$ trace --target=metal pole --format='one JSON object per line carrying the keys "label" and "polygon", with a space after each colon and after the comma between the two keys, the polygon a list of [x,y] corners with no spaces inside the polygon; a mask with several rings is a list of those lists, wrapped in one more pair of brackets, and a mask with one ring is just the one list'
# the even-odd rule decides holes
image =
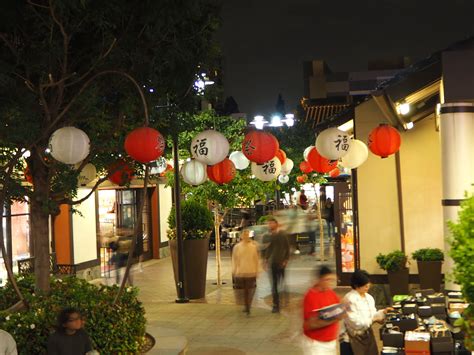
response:
{"label": "metal pole", "polygon": [[214,211],[215,219],[215,245],[216,255],[217,277],[217,285],[221,285],[221,269],[220,244],[220,218],[217,207],[216,207]]}
{"label": "metal pole", "polygon": [[177,281],[178,296],[176,299],[176,303],[188,303],[190,299],[187,299],[185,295],[184,272],[184,267],[185,263],[184,256],[184,249],[182,231],[181,211],[180,194],[179,162],[178,149],[178,133],[173,133],[173,149],[174,171],[174,181],[175,185],[174,187],[175,209],[177,241],[178,263],[178,283]]}

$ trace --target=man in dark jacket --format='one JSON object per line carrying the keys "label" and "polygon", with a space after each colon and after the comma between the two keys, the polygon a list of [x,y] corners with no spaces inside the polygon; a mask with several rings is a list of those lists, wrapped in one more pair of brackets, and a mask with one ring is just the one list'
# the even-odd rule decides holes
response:
{"label": "man in dark jacket", "polygon": [[272,290],[273,304],[272,313],[278,313],[280,309],[279,285],[283,282],[285,269],[289,260],[290,250],[288,239],[285,233],[279,230],[279,226],[277,221],[274,217],[270,217],[267,222],[270,232],[270,243],[266,250],[265,255],[266,265],[271,274]]}

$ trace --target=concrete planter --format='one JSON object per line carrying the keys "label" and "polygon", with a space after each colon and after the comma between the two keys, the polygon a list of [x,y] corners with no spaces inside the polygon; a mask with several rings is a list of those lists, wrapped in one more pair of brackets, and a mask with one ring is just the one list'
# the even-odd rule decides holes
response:
{"label": "concrete planter", "polygon": [[[186,239],[183,241],[184,253],[184,276],[185,296],[190,299],[199,299],[205,297],[206,281],[208,254],[209,238],[203,239]],[[177,283],[178,277],[178,259],[177,242],[175,239],[169,241],[171,257],[172,259],[175,282]]]}
{"label": "concrete planter", "polygon": [[408,294],[409,282],[409,268],[404,268],[397,271],[388,271],[388,278],[390,287],[390,291],[393,298],[394,295],[402,294],[403,295]]}
{"label": "concrete planter", "polygon": [[419,277],[420,281],[420,289],[433,289],[438,292],[440,291],[442,279],[441,269],[442,265],[442,261],[417,261]]}

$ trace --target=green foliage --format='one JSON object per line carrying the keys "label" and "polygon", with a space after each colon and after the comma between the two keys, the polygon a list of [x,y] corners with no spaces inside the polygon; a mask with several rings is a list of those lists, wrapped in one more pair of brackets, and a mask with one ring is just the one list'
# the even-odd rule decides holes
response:
{"label": "green foliage", "polygon": [[[201,239],[206,238],[213,227],[213,216],[206,206],[196,201],[190,200],[186,200],[181,202],[181,211],[183,234],[184,239]],[[168,223],[170,230],[168,233],[168,237],[172,239],[176,238],[176,223],[175,208],[173,205],[168,218]]]}
{"label": "green foliage", "polygon": [[385,255],[380,254],[375,258],[380,268],[389,272],[394,272],[402,269],[406,267],[407,259],[406,254],[399,250],[397,250],[392,252]]}
{"label": "green foliage", "polygon": [[419,249],[412,253],[412,259],[416,260],[417,261],[444,261],[444,255],[442,251],[438,248],[421,248],[423,249]]}
{"label": "green foliage", "polygon": [[[112,306],[112,301],[118,291],[118,286],[111,287],[102,285],[98,287],[78,278],[72,277],[61,279],[51,279],[51,294],[47,296],[34,295],[34,281],[32,276],[24,277],[19,276],[17,281],[30,305],[30,309],[12,313],[0,312],[0,328],[5,330],[12,334],[17,343],[19,354],[41,354],[45,353],[47,338],[54,328],[57,314],[63,307],[70,306],[79,308],[83,313],[86,319],[85,328],[93,341],[95,349],[102,354],[137,353],[143,341],[146,321],[144,308],[137,297],[137,289],[129,287],[116,306]],[[16,302],[11,285],[5,287],[0,289],[0,309],[5,309]]]}

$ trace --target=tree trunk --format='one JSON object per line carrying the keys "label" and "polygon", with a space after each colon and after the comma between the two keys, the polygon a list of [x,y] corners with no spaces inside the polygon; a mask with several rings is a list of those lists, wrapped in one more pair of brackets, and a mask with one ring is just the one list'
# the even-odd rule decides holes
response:
{"label": "tree trunk", "polygon": [[49,168],[45,165],[36,149],[32,151],[30,163],[31,163],[31,172],[33,180],[34,192],[30,202],[30,242],[33,243],[33,248],[35,279],[35,287],[38,292],[47,294],[50,290],[50,277],[49,218],[50,212],[49,203],[49,183],[48,172]]}

